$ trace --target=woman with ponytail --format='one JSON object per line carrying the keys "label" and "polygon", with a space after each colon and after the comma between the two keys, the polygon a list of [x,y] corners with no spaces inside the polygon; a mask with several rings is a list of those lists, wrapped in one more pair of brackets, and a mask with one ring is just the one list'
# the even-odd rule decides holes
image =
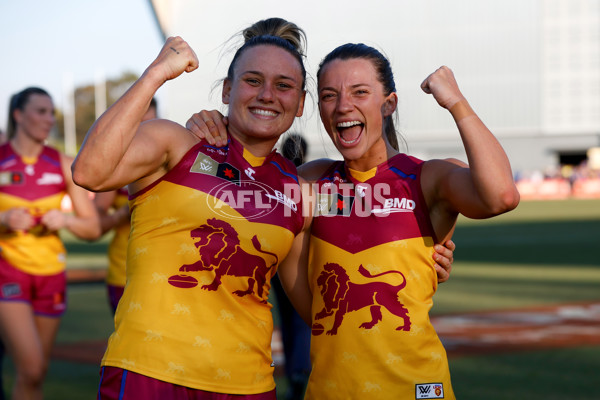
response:
{"label": "woman with ponytail", "polygon": [[229,106],[229,130],[224,147],[218,149],[171,121],[156,119],[140,123],[156,91],[168,81],[198,68],[198,59],[190,46],[180,37],[169,37],[157,57],[127,92],[96,121],[89,131],[73,166],[73,176],[77,184],[94,191],[114,190],[128,185],[131,226],[126,269],[127,282],[115,316],[115,332],[111,335],[102,363],[99,399],[275,399],[274,365],[270,348],[273,326],[271,307],[267,300],[271,279],[295,240],[302,240],[305,227],[300,208],[299,183],[294,165],[272,150],[278,139],[303,112],[306,74],[303,63],[304,32],[293,24],[281,19],[271,19],[258,22],[243,32],[246,41],[236,52],[223,85],[222,101]]}
{"label": "woman with ponytail", "polygon": [[[73,183],[70,169],[72,158],[47,145],[46,142],[55,123],[53,102],[48,92],[41,88],[29,87],[12,96],[9,111],[8,142],[0,145],[0,335],[7,352],[14,362],[16,373],[12,399],[42,399],[43,382],[48,368],[51,352],[60,323],[61,317],[66,310],[66,251],[59,235],[59,230],[65,229],[83,240],[94,240],[100,236],[99,218],[88,192]],[[62,198],[68,194],[73,206],[73,213],[61,210]]]}

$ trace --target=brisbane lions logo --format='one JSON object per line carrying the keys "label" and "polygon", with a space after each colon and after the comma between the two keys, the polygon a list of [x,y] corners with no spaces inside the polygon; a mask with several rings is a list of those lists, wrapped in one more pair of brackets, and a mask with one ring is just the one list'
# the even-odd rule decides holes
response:
{"label": "brisbane lions logo", "polygon": [[[315,315],[315,321],[335,314],[333,327],[326,334],[331,335],[336,335],[346,313],[369,307],[372,319],[361,324],[359,328],[372,329],[382,318],[381,306],[394,315],[403,319],[403,324],[395,330],[410,331],[411,323],[407,309],[398,300],[398,292],[406,286],[406,279],[400,271],[387,271],[379,274],[373,275],[360,264],[358,270],[362,276],[369,278],[374,278],[388,274],[396,273],[402,276],[403,282],[398,285],[393,285],[383,282],[372,282],[364,284],[357,284],[352,282],[343,267],[335,263],[327,263],[316,281],[318,285],[325,304],[324,308]],[[312,328],[313,334],[318,335],[324,331],[323,325],[315,323]]]}
{"label": "brisbane lions logo", "polygon": [[[262,257],[247,252],[241,247],[238,234],[232,226],[224,221],[213,218],[190,232],[191,237],[196,240],[195,245],[199,252],[200,260],[194,263],[181,266],[179,270],[182,272],[209,271],[215,270],[215,277],[212,283],[201,286],[205,290],[216,291],[221,284],[222,276],[248,277],[248,288],[244,290],[237,290],[232,293],[240,297],[254,293],[255,287],[257,296],[266,304],[267,298],[263,298],[266,281],[270,276],[271,268],[277,265],[279,259],[276,254],[262,250],[261,245],[256,235],[252,239],[253,246],[259,252],[273,257],[272,263],[268,266]],[[168,280],[175,287],[193,287],[197,285],[197,279],[187,275],[175,275]]]}

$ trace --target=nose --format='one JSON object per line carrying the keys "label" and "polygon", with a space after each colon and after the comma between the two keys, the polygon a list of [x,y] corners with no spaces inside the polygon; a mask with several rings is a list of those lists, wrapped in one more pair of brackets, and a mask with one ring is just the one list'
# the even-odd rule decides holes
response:
{"label": "nose", "polygon": [[46,114],[44,119],[46,124],[52,127],[54,126],[56,122],[56,118],[54,114],[55,113],[48,113]]}
{"label": "nose", "polygon": [[273,91],[273,86],[269,83],[268,82],[261,86],[261,87],[257,96],[258,100],[265,102],[269,102],[273,101],[274,96]]}
{"label": "nose", "polygon": [[336,107],[336,111],[340,113],[346,113],[353,110],[354,107],[351,101],[350,95],[346,92],[341,92],[338,97],[338,101]]}

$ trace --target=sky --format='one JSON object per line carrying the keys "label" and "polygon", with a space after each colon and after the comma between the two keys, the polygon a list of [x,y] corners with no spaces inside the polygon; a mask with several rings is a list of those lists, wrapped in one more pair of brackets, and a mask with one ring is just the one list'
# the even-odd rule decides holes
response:
{"label": "sky", "polygon": [[[223,109],[218,82],[225,75],[232,53],[227,53],[227,39],[260,18],[279,16],[299,24],[308,33],[307,66],[309,73],[309,90],[314,91],[314,77],[321,58],[334,47],[346,42],[363,42],[384,51],[394,67],[399,98],[400,124],[396,127],[413,143],[424,138],[423,131],[433,134],[454,128],[452,120],[429,96],[425,96],[419,86],[423,79],[441,65],[449,65],[455,73],[463,90],[489,124],[502,127],[508,119],[495,107],[501,103],[506,111],[529,109],[522,105],[538,92],[531,90],[515,99],[512,87],[530,89],[535,66],[531,56],[518,51],[532,47],[514,45],[536,42],[534,17],[540,0],[455,0],[395,0],[395,7],[390,7],[389,0],[373,0],[372,7],[364,8],[364,0],[346,0],[342,9],[338,3],[307,0],[302,7],[276,0],[232,0],[208,3],[191,0],[176,0],[169,2],[176,11],[173,16],[171,35],[181,35],[192,47],[201,61],[198,70],[165,84],[157,93],[160,116],[183,124],[191,114],[202,109]],[[29,86],[39,86],[50,92],[57,108],[64,111],[69,88],[94,84],[98,77],[115,78],[127,71],[140,75],[155,58],[165,43],[148,0],[0,0],[2,59],[0,63],[0,129],[5,130],[10,96]],[[304,117],[292,129],[305,132],[317,132],[319,145],[326,147],[329,143],[319,121],[313,94],[308,99]],[[489,96],[487,91],[479,90],[489,75],[495,74],[515,84],[505,85],[499,96]],[[534,118],[526,112],[524,118]]]}
{"label": "sky", "polygon": [[0,27],[2,47],[2,60],[0,64],[0,129],[6,130],[9,99],[12,95],[29,86],[40,86],[49,92],[58,108],[62,108],[66,88],[92,84],[101,76],[108,78],[119,77],[124,71],[131,71],[139,75],[156,56],[164,42],[150,6],[149,0],[17,0],[19,1],[0,1],[0,11],[3,21]]}
{"label": "sky", "polygon": [[[9,97],[28,86],[39,86],[49,91],[58,109],[64,109],[65,95],[70,87],[93,84],[99,77],[114,78],[129,70],[139,75],[156,56],[164,42],[148,0],[3,0],[0,2],[2,54],[0,65],[0,129],[6,129]],[[228,13],[231,2],[216,3],[208,7],[201,6],[202,14],[196,12],[184,14],[179,24],[183,31],[174,32],[188,40],[206,67],[194,75],[194,79],[206,81],[207,87],[223,76],[223,61],[219,56],[220,47],[228,37],[257,19],[275,15],[290,19],[305,28],[310,39],[308,68],[313,74],[321,57],[334,47],[346,41],[361,41],[385,50],[402,79],[404,76],[414,90],[426,75],[434,70],[412,70],[414,57],[428,58],[428,69],[448,62],[459,71],[464,61],[452,54],[423,52],[421,45],[402,32],[422,31],[441,22],[448,23],[447,16],[454,8],[444,0],[432,0],[406,1],[407,6],[392,15],[363,16],[362,0],[347,0],[345,9],[339,9],[336,2],[320,4],[318,14],[309,7],[292,7],[284,2],[268,0],[256,0],[252,2],[241,1],[236,13]],[[463,25],[473,15],[481,16],[479,24],[484,26],[488,21],[514,14],[518,3],[520,19],[528,18],[534,0],[510,0],[488,2],[483,5],[477,0],[463,0],[469,7],[463,6],[464,12],[454,17],[456,27],[454,35],[461,34]],[[185,85],[188,107],[177,111],[182,115],[163,114],[180,123],[185,122],[186,116],[202,107],[216,107],[221,103],[205,95],[192,98],[191,87],[203,93],[211,89],[188,84],[192,81],[182,78],[170,86]],[[471,37],[466,43],[476,46],[476,37]],[[163,92],[158,92],[159,108],[162,101]],[[384,5],[388,0],[374,0]],[[215,74],[215,64],[222,69]],[[395,46],[402,50],[397,54],[394,50]],[[354,15],[352,23],[346,21]]]}

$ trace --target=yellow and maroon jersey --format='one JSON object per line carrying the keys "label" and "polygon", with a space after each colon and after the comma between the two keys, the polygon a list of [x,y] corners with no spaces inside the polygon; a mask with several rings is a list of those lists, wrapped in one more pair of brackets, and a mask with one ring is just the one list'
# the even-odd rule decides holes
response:
{"label": "yellow and maroon jersey", "polygon": [[130,197],[131,229],[127,259],[127,283],[116,313],[116,329],[110,338],[102,364],[127,369],[156,379],[206,391],[236,394],[251,394],[265,392],[274,389],[271,343],[273,324],[268,296],[271,278],[290,248],[294,237],[302,230],[303,220],[298,205],[301,201],[295,166],[275,152],[264,158],[253,157],[237,141],[230,139],[227,147],[217,148],[201,142],[194,146],[173,169],[158,181]]}
{"label": "yellow and maroon jersey", "polygon": [[[109,263],[106,280],[107,284],[117,286],[124,287],[126,282],[126,275],[125,271],[128,241],[130,229],[130,223],[125,223],[115,228],[113,237],[108,248],[108,255]],[[126,187],[125,187],[118,190],[112,205],[115,210],[120,208],[128,203],[128,192]]]}
{"label": "yellow and maroon jersey", "polygon": [[14,151],[9,142],[0,146],[0,212],[17,207],[26,208],[38,223],[28,231],[11,231],[5,228],[0,228],[0,256],[16,268],[30,274],[39,275],[51,275],[59,273],[65,269],[65,249],[57,233],[48,231],[40,222],[42,216],[52,209],[60,209],[62,200],[66,191],[66,186],[61,166],[60,153],[55,149],[45,146],[39,156],[35,159],[24,159]]}
{"label": "yellow and maroon jersey", "polygon": [[307,391],[307,399],[423,399],[454,399],[446,353],[429,319],[432,297],[437,288],[437,277],[432,257],[435,238],[420,184],[422,161],[400,153],[371,171],[363,172],[349,170],[343,162],[335,162],[317,182],[318,192],[317,212],[312,225],[310,251],[309,281],[313,292],[311,354],[313,367]]}

